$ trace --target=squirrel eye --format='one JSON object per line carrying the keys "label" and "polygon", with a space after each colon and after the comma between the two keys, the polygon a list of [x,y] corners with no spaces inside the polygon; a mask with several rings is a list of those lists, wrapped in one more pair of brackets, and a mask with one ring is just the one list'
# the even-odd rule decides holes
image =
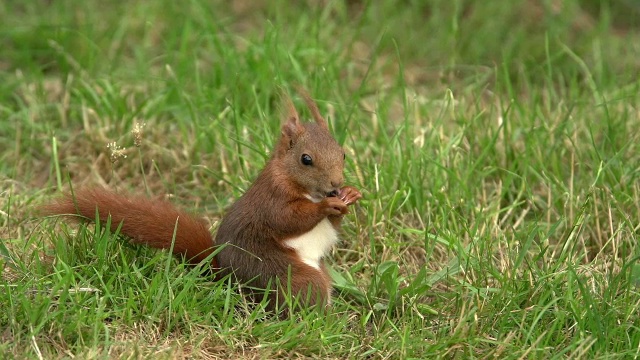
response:
{"label": "squirrel eye", "polygon": [[308,166],[312,165],[313,162],[311,156],[307,154],[303,154],[301,158],[301,160],[302,164]]}
{"label": "squirrel eye", "polygon": [[343,153],[343,160],[346,160],[346,153]]}

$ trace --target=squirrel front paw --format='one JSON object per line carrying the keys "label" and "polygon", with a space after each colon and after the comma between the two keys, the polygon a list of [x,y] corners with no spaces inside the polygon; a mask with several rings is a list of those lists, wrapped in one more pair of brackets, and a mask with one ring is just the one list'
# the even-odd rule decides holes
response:
{"label": "squirrel front paw", "polygon": [[327,215],[340,215],[348,213],[347,204],[343,200],[338,197],[327,197],[322,200],[323,209]]}
{"label": "squirrel front paw", "polygon": [[346,205],[351,205],[357,202],[362,196],[361,192],[354,187],[350,186],[346,186],[341,189],[340,190],[338,196]]}

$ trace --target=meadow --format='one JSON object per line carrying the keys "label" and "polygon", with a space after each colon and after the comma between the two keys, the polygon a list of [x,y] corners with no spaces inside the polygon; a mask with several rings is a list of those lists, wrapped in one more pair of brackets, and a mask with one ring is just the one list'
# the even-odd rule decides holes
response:
{"label": "meadow", "polygon": [[[40,0],[0,2],[0,359],[128,358],[260,359],[269,358],[373,359],[476,358],[533,359],[631,359],[640,357],[640,22],[640,5],[633,1],[499,1],[487,2],[428,0],[186,1]],[[281,129],[280,94],[289,93],[300,106],[294,85],[308,88],[346,152],[346,182],[362,190],[364,197],[345,220],[340,243],[329,260],[336,293],[329,313],[307,310],[280,319],[246,302],[233,283],[216,281],[164,252],[134,246],[108,229],[39,216],[35,209],[69,187],[98,186],[170,198],[176,205],[205,217],[214,232],[227,207],[244,192],[263,166]],[[143,127],[138,147],[132,131]]]}

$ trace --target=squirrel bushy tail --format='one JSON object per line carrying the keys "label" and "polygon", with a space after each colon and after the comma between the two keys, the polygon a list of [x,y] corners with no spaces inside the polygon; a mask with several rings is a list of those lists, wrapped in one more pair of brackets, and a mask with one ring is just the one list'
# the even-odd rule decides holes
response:
{"label": "squirrel bushy tail", "polygon": [[[198,264],[207,258],[214,250],[214,241],[208,229],[207,223],[202,219],[179,210],[167,201],[150,199],[145,197],[120,194],[103,189],[80,189],[71,194],[67,194],[52,203],[42,207],[42,212],[46,215],[72,215],[77,214],[89,221],[95,220],[97,209],[102,225],[106,223],[107,217],[111,216],[111,230],[115,231],[122,222],[120,233],[126,235],[135,243],[141,244],[160,249],[170,249],[173,243],[173,254],[181,255],[191,263]],[[216,261],[212,259],[212,267],[217,267]]]}

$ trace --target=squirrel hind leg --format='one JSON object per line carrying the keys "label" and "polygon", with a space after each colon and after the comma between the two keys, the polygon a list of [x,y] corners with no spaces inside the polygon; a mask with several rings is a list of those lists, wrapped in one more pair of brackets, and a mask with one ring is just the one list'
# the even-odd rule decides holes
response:
{"label": "squirrel hind leg", "polygon": [[320,270],[302,264],[300,267],[294,266],[295,271],[292,272],[291,277],[287,283],[281,280],[280,287],[280,296],[289,297],[298,305],[303,307],[314,306],[319,306],[323,307],[331,303],[331,292],[332,290],[330,278],[323,264]]}

